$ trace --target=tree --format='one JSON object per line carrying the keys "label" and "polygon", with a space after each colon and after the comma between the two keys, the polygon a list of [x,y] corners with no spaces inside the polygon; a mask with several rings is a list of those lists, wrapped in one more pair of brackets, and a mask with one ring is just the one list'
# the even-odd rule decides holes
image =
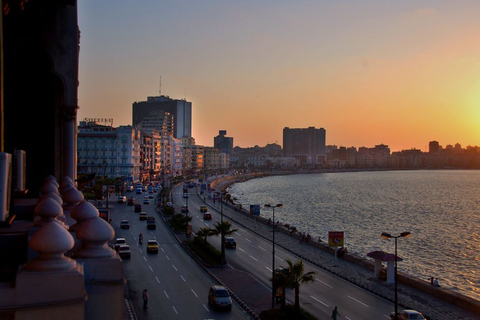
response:
{"label": "tree", "polygon": [[299,289],[301,284],[315,281],[315,276],[316,272],[314,271],[309,272],[305,273],[303,261],[301,259],[294,264],[291,260],[287,259],[286,261],[288,265],[283,270],[279,275],[285,277],[284,281],[286,288],[293,289],[295,290],[295,309],[298,315],[300,310],[299,299]]}
{"label": "tree", "polygon": [[197,232],[197,236],[201,238],[204,238],[205,243],[207,243],[207,237],[211,236],[215,234],[215,232],[212,228],[208,227],[202,227],[204,228],[200,228]]}
{"label": "tree", "polygon": [[237,229],[231,229],[231,223],[228,221],[224,221],[222,222],[218,222],[215,224],[214,235],[221,235],[221,252],[222,266],[225,259],[225,236],[228,236],[237,231]]}

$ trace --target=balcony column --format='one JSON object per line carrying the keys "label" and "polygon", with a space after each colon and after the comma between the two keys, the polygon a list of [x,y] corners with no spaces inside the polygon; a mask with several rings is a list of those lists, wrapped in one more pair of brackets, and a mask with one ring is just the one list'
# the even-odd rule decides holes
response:
{"label": "balcony column", "polygon": [[63,160],[61,174],[63,176],[67,176],[74,180],[76,179],[77,175],[77,165],[76,167],[77,159],[76,151],[77,137],[77,114],[78,106],[65,106],[62,110],[61,114],[62,126],[62,130],[64,131],[63,140]]}

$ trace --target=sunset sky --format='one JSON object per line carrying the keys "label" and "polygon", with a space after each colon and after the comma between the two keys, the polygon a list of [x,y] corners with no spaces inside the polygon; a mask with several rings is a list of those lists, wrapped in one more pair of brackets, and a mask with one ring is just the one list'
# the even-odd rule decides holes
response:
{"label": "sunset sky", "polygon": [[370,147],[383,143],[389,145],[392,151],[415,148],[425,150],[430,140],[438,140],[442,146],[459,142],[463,147],[480,144],[480,0],[397,1],[245,0],[240,1],[192,0],[96,1],[78,0],[80,37],[79,118],[114,118],[114,126],[132,124],[132,103],[159,94],[159,80],[162,76],[161,93],[176,99],[186,99],[192,102],[193,134],[197,144],[211,146],[219,130],[227,130],[227,135],[233,137],[235,146],[248,147],[276,142],[282,145],[282,128],[322,127],[327,131],[327,143],[341,146]]}

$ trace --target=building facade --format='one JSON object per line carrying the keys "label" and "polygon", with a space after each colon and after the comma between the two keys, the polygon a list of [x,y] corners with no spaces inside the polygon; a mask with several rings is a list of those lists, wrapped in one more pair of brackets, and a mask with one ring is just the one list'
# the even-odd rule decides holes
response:
{"label": "building facade", "polygon": [[117,128],[100,124],[95,121],[81,121],[78,128],[77,149],[78,172],[85,174],[95,173],[100,176],[119,177],[124,177],[126,180],[137,181],[141,179],[142,157],[141,150],[142,143],[140,130],[131,126],[121,126]]}
{"label": "building facade", "polygon": [[325,154],[326,130],[322,128],[317,129],[313,127],[292,129],[287,127],[283,128],[283,153],[285,157],[293,157],[299,159],[301,165],[320,165],[325,163]]}

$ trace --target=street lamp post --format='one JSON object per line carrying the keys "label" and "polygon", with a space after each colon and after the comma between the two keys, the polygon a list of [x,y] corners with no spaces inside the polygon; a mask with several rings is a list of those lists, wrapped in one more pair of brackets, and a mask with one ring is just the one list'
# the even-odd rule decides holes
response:
{"label": "street lamp post", "polygon": [[268,208],[272,208],[272,309],[274,309],[275,305],[275,289],[274,285],[275,273],[275,218],[274,214],[275,212],[275,208],[284,206],[281,204],[273,205],[269,204],[265,204],[264,207]]}
{"label": "street lamp post", "polygon": [[395,252],[394,269],[394,284],[395,298],[394,296],[395,311],[394,309],[395,320],[398,320],[398,312],[397,314],[398,308],[398,301],[397,280],[397,259],[398,261],[397,254],[397,239],[400,237],[407,238],[411,236],[411,232],[403,232],[399,235],[395,236],[390,235],[389,233],[383,232],[380,236],[384,239],[394,238],[395,240],[395,244],[394,248]]}

